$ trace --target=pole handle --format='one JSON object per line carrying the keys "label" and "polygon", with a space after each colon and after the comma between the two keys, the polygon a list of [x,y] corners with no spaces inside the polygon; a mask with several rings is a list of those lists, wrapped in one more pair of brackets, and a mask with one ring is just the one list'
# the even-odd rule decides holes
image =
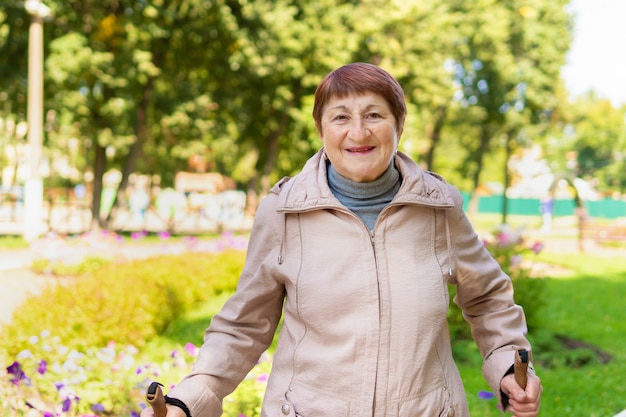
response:
{"label": "pole handle", "polygon": [[517,383],[522,389],[526,389],[528,373],[528,367],[530,360],[530,352],[525,349],[520,349],[515,353],[514,368],[514,373],[515,379]]}
{"label": "pole handle", "polygon": [[154,417],[166,417],[167,411],[165,398],[162,391],[161,384],[157,382],[152,382],[148,388],[146,394],[146,400],[148,404],[152,407],[154,413]]}

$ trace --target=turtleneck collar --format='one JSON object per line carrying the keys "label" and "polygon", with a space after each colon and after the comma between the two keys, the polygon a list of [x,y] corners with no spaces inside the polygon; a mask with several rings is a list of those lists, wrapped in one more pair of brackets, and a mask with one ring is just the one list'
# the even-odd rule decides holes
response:
{"label": "turtleneck collar", "polygon": [[347,178],[338,173],[332,164],[328,163],[328,182],[331,189],[336,196],[340,195],[351,199],[360,200],[368,200],[377,198],[390,193],[395,195],[400,183],[400,175],[392,162],[388,168],[380,177],[373,181],[367,182],[357,182]]}
{"label": "turtleneck collar", "polygon": [[327,168],[327,175],[329,187],[332,192],[339,201],[346,207],[358,216],[366,225],[372,231],[378,217],[382,209],[392,201],[399,189],[401,184],[401,177],[398,171],[392,162],[388,168],[380,177],[373,181],[369,182],[357,182],[349,179],[339,174],[334,168],[332,164],[328,163]]}

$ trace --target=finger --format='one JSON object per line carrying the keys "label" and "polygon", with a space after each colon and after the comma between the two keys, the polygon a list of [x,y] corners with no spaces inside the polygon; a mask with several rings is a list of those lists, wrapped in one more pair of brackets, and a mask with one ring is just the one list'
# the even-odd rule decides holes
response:
{"label": "finger", "polygon": [[519,403],[514,400],[510,402],[510,411],[515,415],[512,417],[536,417],[539,413],[539,403]]}
{"label": "finger", "polygon": [[514,375],[508,375],[504,377],[501,383],[501,388],[504,393],[511,399],[515,399],[521,401],[526,398],[526,394],[525,390],[520,387],[515,380]]}
{"label": "finger", "polygon": [[140,417],[154,417],[153,411],[151,407],[149,407],[144,409],[143,409],[140,414]]}

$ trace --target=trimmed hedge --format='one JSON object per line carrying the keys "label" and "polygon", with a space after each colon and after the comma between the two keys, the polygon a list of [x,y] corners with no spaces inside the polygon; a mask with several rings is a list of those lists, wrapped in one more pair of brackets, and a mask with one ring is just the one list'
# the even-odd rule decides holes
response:
{"label": "trimmed hedge", "polygon": [[104,346],[111,341],[122,344],[127,343],[139,347],[155,336],[163,332],[172,321],[182,313],[226,290],[234,290],[245,259],[245,251],[228,250],[220,253],[188,253],[183,256],[170,255],[118,264],[107,264],[91,274],[71,278],[64,284],[50,286],[39,295],[31,297],[15,310],[12,323],[3,328],[0,340],[0,348],[13,356],[28,347],[30,337],[47,330],[59,337],[62,344],[72,349],[84,349],[96,346]]}

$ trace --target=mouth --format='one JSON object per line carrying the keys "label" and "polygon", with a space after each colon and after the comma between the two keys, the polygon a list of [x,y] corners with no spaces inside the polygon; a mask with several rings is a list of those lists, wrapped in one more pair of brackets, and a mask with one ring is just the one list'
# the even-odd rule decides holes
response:
{"label": "mouth", "polygon": [[366,153],[376,148],[373,146],[361,146],[363,147],[359,147],[347,148],[346,151],[350,153]]}

